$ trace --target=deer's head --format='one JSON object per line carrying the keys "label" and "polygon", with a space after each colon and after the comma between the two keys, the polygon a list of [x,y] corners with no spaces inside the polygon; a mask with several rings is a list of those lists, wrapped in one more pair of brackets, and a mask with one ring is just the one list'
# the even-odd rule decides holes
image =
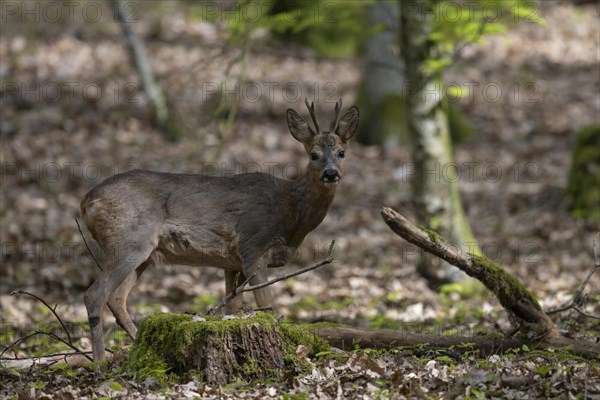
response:
{"label": "deer's head", "polygon": [[345,152],[349,141],[356,132],[359,120],[359,112],[357,107],[353,106],[339,119],[339,115],[342,104],[341,98],[336,104],[334,110],[335,114],[328,131],[321,131],[314,112],[314,103],[309,104],[306,99],[305,102],[315,127],[315,130],[293,109],[287,109],[287,120],[289,129],[293,137],[303,144],[310,159],[307,170],[310,179],[317,180],[326,185],[337,185],[344,175],[345,165]]}

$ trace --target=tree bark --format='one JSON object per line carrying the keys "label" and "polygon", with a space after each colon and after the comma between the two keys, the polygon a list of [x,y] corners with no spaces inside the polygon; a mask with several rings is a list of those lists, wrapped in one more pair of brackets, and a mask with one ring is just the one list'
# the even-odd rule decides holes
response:
{"label": "tree bark", "polygon": [[[424,68],[426,60],[435,56],[435,45],[429,40],[432,14],[427,12],[429,5],[427,0],[400,1],[400,32],[401,54],[406,70],[407,83],[404,93],[407,99],[409,128],[413,145],[413,199],[418,222],[422,225],[440,232],[464,250],[470,249],[479,253],[461,203],[457,182],[454,175],[452,149],[447,117],[443,109],[442,79],[439,73],[428,71]],[[464,278],[464,274],[444,261],[426,255],[418,266],[418,272],[434,285],[442,283],[455,282]]]}

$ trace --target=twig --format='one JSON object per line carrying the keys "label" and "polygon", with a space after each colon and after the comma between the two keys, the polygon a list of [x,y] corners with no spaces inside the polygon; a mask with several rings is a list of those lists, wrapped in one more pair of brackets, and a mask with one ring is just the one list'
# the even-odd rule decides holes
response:
{"label": "twig", "polygon": [[93,254],[86,240],[79,223],[76,217],[75,219],[76,223],[81,236],[88,251],[91,256],[100,270],[103,271],[103,270],[99,263]]}
{"label": "twig", "polygon": [[580,308],[576,306],[572,308],[580,314],[585,317],[593,319],[600,320],[600,316],[595,316],[597,315],[590,314],[580,309]]}
{"label": "twig", "polygon": [[[66,356],[66,357],[74,355],[79,355],[92,354],[92,350],[88,351],[66,352],[60,352],[46,355],[42,356],[44,358],[61,357]],[[37,357],[23,358],[15,357],[11,358],[9,357],[5,357],[1,359],[4,360],[35,360],[41,358],[41,357]],[[39,333],[44,333],[42,332],[36,332]]]}
{"label": "twig", "polygon": [[71,354],[80,354],[87,358],[89,361],[93,362],[93,358],[87,355],[89,353],[81,350],[71,343],[64,340],[54,333],[41,331],[37,331],[33,333],[20,338],[8,346],[5,350],[0,353],[0,357],[15,346],[20,343],[34,336],[39,335],[46,335],[57,341],[62,343],[66,345],[76,352]]}
{"label": "twig", "polygon": [[239,293],[247,292],[248,291],[252,291],[266,287],[275,283],[310,271],[320,267],[324,265],[329,264],[334,261],[333,257],[327,257],[326,259],[322,260],[317,263],[310,266],[302,269],[288,274],[282,275],[266,282],[259,284],[247,287],[239,291]]}
{"label": "twig", "polygon": [[25,341],[26,340],[41,333],[42,332],[37,331],[35,333],[29,334],[18,339],[12,343],[8,346],[5,346],[5,348],[0,354],[0,358],[7,352],[12,348],[18,344]]}
{"label": "twig", "polygon": [[214,315],[218,312],[236,296],[241,292],[241,291],[249,282],[255,275],[254,273],[249,277],[242,283],[240,285],[236,285],[240,275],[238,273],[238,279],[236,279],[236,284],[234,288],[225,296],[219,301],[215,307],[208,312],[208,315]]}
{"label": "twig", "polygon": [[24,294],[32,297],[44,304],[52,313],[58,321],[66,334],[68,339],[69,345],[72,345],[72,339],[70,334],[62,320],[59,316],[55,311],[57,306],[51,307],[46,301],[39,297],[31,293],[21,290],[17,290],[19,291],[14,291],[10,294],[11,296],[17,294]]}
{"label": "twig", "polygon": [[550,310],[545,313],[549,315],[573,309],[582,315],[591,318],[600,320],[600,317],[585,312],[579,308],[584,305],[586,297],[584,294],[585,287],[587,286],[592,276],[596,271],[600,269],[600,263],[596,263],[591,269],[579,288],[575,293],[571,301],[566,304],[555,309]]}
{"label": "twig", "polygon": [[458,62],[462,52],[468,46],[477,42],[477,40],[481,38],[485,30],[485,27],[488,22],[487,18],[480,21],[478,29],[477,35],[474,39],[468,40],[464,42],[455,48],[455,50],[451,53],[450,57],[453,63]]}
{"label": "twig", "polygon": [[231,292],[221,299],[215,307],[209,311],[208,315],[214,315],[218,312],[238,294],[263,288],[271,285],[277,282],[311,271],[324,265],[332,263],[334,259],[331,255],[334,249],[335,241],[333,239],[328,249],[328,253],[326,258],[312,265],[290,273],[282,275],[262,283],[256,285],[245,287],[254,276],[254,274],[240,285],[234,288]]}

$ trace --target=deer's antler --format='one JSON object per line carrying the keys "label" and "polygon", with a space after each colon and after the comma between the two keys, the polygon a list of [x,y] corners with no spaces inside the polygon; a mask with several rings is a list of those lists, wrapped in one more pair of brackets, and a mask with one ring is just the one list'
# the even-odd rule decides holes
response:
{"label": "deer's antler", "polygon": [[336,128],[337,128],[339,115],[342,105],[342,98],[340,98],[336,104],[334,109],[335,115],[330,125],[330,130],[328,130],[332,133],[334,133]]}
{"label": "deer's antler", "polygon": [[313,102],[309,105],[307,98],[305,98],[305,102],[306,106],[308,109],[312,120],[315,126],[316,132],[315,132],[311,129],[309,124],[309,129],[313,135],[320,133],[320,129],[318,125],[316,117],[314,111],[314,102]]}

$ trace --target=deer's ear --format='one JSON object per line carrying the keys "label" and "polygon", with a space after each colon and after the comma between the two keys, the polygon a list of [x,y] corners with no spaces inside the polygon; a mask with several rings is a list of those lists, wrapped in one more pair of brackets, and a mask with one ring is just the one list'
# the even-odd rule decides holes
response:
{"label": "deer's ear", "polygon": [[345,113],[339,121],[338,126],[335,132],[340,138],[344,143],[349,141],[355,134],[357,130],[359,121],[359,111],[357,107],[353,106]]}
{"label": "deer's ear", "polygon": [[290,132],[295,139],[304,144],[308,143],[312,138],[313,135],[310,129],[308,124],[296,111],[292,109],[287,109],[287,121]]}

